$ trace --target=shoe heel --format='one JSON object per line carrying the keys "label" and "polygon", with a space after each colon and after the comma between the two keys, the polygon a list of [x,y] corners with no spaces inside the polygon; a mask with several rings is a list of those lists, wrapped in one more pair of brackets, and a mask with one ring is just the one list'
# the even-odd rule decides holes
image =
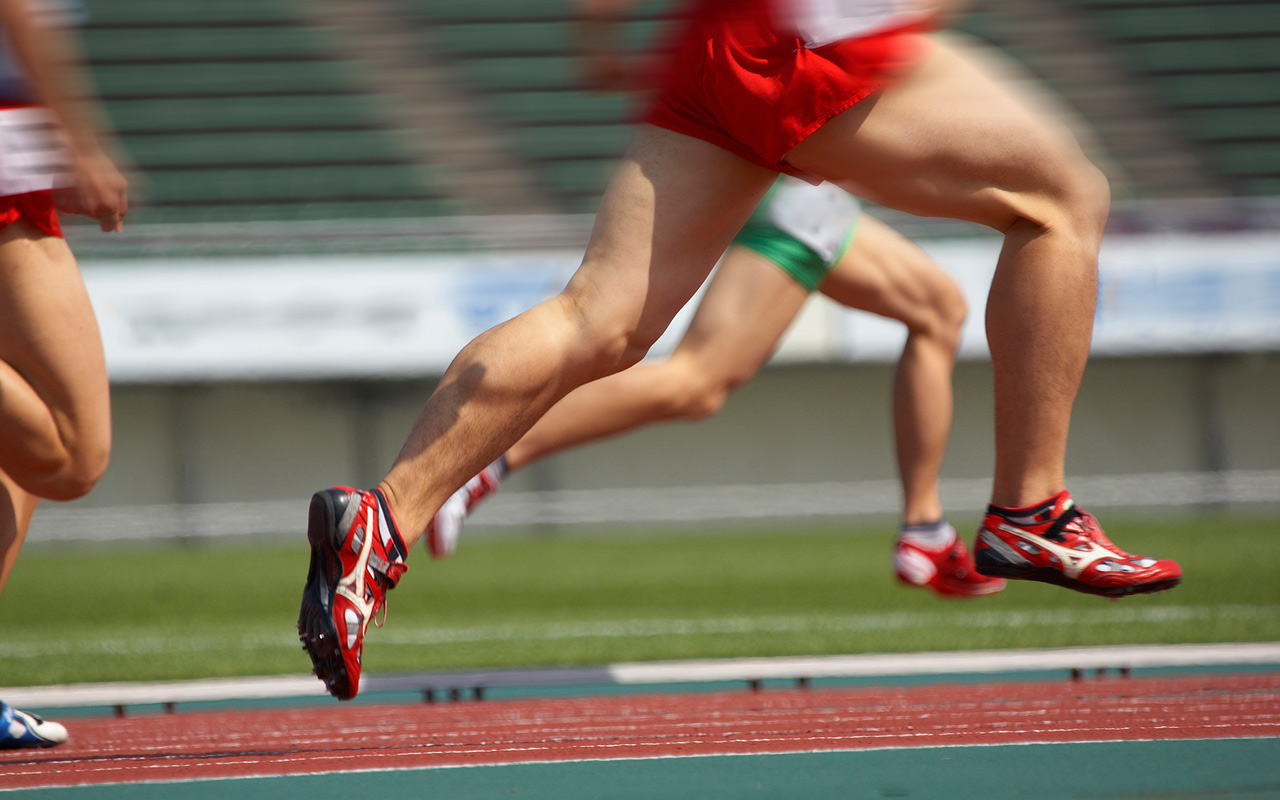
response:
{"label": "shoe heel", "polygon": [[351,495],[349,490],[337,487],[316,492],[312,497],[309,509],[308,524],[308,538],[313,551],[334,551],[340,549],[342,533],[337,523],[345,513],[351,501]]}
{"label": "shoe heel", "polygon": [[1007,561],[995,555],[988,549],[978,549],[973,556],[974,567],[976,571],[985,576],[1006,578],[1018,576],[1022,571],[1012,567]]}

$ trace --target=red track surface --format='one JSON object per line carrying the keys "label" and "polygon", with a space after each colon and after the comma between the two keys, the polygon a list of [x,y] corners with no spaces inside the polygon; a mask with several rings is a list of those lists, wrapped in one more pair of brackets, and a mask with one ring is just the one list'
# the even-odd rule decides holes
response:
{"label": "red track surface", "polygon": [[409,706],[339,706],[293,710],[207,712],[73,721],[70,742],[54,750],[0,753],[0,786],[9,788],[278,775],[340,771],[588,759],[1013,743],[1249,737],[1280,737],[1280,674],[994,685],[957,685],[885,689],[798,690],[475,702]]}

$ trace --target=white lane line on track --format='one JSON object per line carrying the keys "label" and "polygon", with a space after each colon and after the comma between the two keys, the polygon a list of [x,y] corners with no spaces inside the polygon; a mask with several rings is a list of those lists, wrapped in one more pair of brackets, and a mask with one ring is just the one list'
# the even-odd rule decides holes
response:
{"label": "white lane line on track", "polygon": [[[1140,668],[1262,665],[1269,668],[1280,664],[1280,642],[1272,643],[1119,646],[821,656],[626,663],[618,663],[590,669],[554,669],[371,676],[361,686],[370,691],[417,691],[455,687],[517,687],[701,683],[769,679],[979,674],[1125,667]],[[323,687],[314,677],[300,675],[203,680],[0,688],[0,696],[15,705],[29,709],[129,705],[323,696]]]}
{"label": "white lane line on track", "polygon": [[[974,612],[960,616],[927,612],[892,612],[834,616],[769,616],[708,619],[625,620],[571,623],[530,623],[453,628],[377,631],[368,640],[379,647],[426,646],[474,643],[559,641],[577,639],[766,634],[773,633],[832,633],[924,629],[942,627],[973,629],[1020,629],[1069,625],[1152,624],[1178,621],[1275,619],[1280,613],[1280,605],[1221,605],[1217,606],[1160,606],[1148,608],[1122,607],[1085,611],[1066,609]],[[60,655],[139,655],[166,653],[265,650],[298,647],[295,636],[285,634],[188,637],[145,637],[47,642],[0,641],[0,659],[37,659]]]}

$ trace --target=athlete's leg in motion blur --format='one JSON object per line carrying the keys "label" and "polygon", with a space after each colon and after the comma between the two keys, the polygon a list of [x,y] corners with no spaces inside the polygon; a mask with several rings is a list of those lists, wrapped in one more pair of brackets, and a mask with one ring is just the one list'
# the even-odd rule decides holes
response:
{"label": "athlete's leg in motion blur", "polygon": [[902,322],[909,332],[896,370],[893,389],[893,419],[897,457],[903,488],[903,521],[907,526],[939,521],[944,516],[938,491],[938,479],[950,432],[953,405],[952,374],[967,306],[961,289],[922,250],[879,220],[864,214],[852,247],[819,289],[822,293],[843,305]]}
{"label": "athlete's leg in motion blur", "polygon": [[[448,499],[427,529],[430,551],[439,558],[452,553],[466,515],[508,475],[554,452],[663,420],[704,418],[719,411],[730,393],[760,370],[807,297],[808,291],[777,263],[746,244],[731,247],[702,299],[688,330],[669,358],[640,365],[583,386],[561,400],[497,462],[485,468]],[[973,573],[971,560],[944,518],[938,490],[939,472],[948,440],[952,413],[951,376],[967,307],[961,290],[924,252],[878,220],[862,214],[849,247],[826,275],[811,278],[825,295],[850,308],[865,310],[906,324],[908,336],[894,381],[893,418],[903,493],[903,526],[894,554],[903,581],[932,587],[941,594],[990,594],[1004,584]],[[772,237],[792,238],[775,228]]]}
{"label": "athlete's leg in motion blur", "polygon": [[1089,351],[1096,289],[1096,260],[1110,201],[1105,177],[1087,161],[1067,132],[1031,113],[1015,95],[939,40],[932,55],[897,84],[838,116],[788,154],[789,163],[832,179],[852,181],[867,198],[916,214],[971,220],[999,230],[1006,236],[988,301],[986,320],[995,376],[996,414],[996,460],[992,503],[1013,508],[1041,500],[1065,488],[1064,459],[1071,409]]}
{"label": "athlete's leg in motion blur", "polygon": [[[450,494],[513,445],[554,403],[577,387],[637,363],[700,284],[772,181],[774,173],[700,140],[645,125],[605,194],[583,264],[562,294],[478,337],[459,354],[432,395],[393,467],[373,493],[325,492],[313,497],[309,533],[313,556],[298,625],[301,637],[329,690],[340,698],[356,695],[363,631],[404,569],[403,557]],[[987,320],[996,381],[997,458],[992,505],[1028,510],[1048,496],[1052,512],[1068,512],[1063,465],[1070,412],[1088,354],[1096,286],[1096,259],[1109,204],[1107,184],[1067,134],[1030,113],[1010,92],[940,43],[934,53],[896,85],[857,104],[795,147],[787,157],[793,167],[831,180],[856,182],[860,195],[913,213],[971,220],[1004,232],[1005,243],[989,298]],[[1058,516],[1082,531],[1092,518]],[[1100,531],[1089,542],[1093,554],[1101,546]],[[1147,571],[1150,567],[1128,562],[1126,569]],[[375,524],[381,544],[370,544]],[[1093,565],[1117,566],[1115,557]]]}
{"label": "athlete's leg in motion blur", "polygon": [[927,587],[941,596],[979,596],[1001,592],[1006,582],[978,574],[967,547],[945,519],[939,493],[939,476],[950,432],[953,408],[952,374],[968,305],[959,287],[922,250],[884,224],[864,214],[855,244],[846,260],[856,259],[856,269],[835,269],[820,288],[823,293],[842,304],[903,322],[909,333],[896,371],[893,389],[893,419],[898,463],[903,492],[903,524],[894,548],[894,565],[897,578],[905,584]]}
{"label": "athlete's leg in motion blur", "polygon": [[[76,43],[45,16],[59,9],[34,7],[22,0],[0,0],[0,41],[7,55],[3,69],[6,89],[0,108],[7,122],[1,157],[6,167],[1,187],[4,225],[0,225],[0,592],[4,588],[22,545],[39,498],[66,500],[86,494],[106,469],[111,437],[107,375],[96,321],[74,258],[62,237],[55,209],[91,217],[103,231],[121,231],[128,209],[127,182],[104,150],[95,99],[79,70]],[[0,750],[54,746],[67,740],[66,728],[0,702]],[[61,136],[48,136],[45,125],[56,126]]]}
{"label": "athlete's leg in motion blur", "polygon": [[558,402],[498,460],[489,464],[450,496],[433,516],[424,538],[433,557],[442,558],[452,554],[466,517],[509,474],[558,451],[621,434],[646,425],[672,419],[702,420],[718,412],[731,393],[752,377],[767,360],[808,297],[809,291],[775,264],[750,248],[738,245],[732,246],[709,283],[686,332],[669,357],[638,365],[579,387]]}
{"label": "athlete's leg in motion blur", "polygon": [[859,186],[859,195],[914,214],[970,220],[1003,232],[1005,239],[989,294],[985,318],[994,374],[996,455],[991,506],[980,530],[975,559],[985,574],[1045,581],[1085,592],[1113,596],[1167,589],[1179,582],[1181,571],[1176,562],[1131,555],[1111,545],[1093,517],[1075,506],[1065,487],[1065,456],[1071,412],[1088,356],[1097,288],[1097,257],[1109,207],[1108,185],[1066,130],[1032,110],[1036,107],[987,74],[986,68],[938,40],[933,54],[892,87],[852,107],[793,149],[786,159],[800,169]]}
{"label": "athlete's leg in motion blur", "polygon": [[107,374],[96,321],[74,258],[64,239],[40,233],[21,219],[0,231],[0,488],[0,590],[4,584],[16,558],[38,499],[68,500],[85,495],[104,472],[109,457],[111,433]]}
{"label": "athlete's leg in motion blur", "polygon": [[357,693],[364,631],[405,569],[404,559],[436,511],[457,488],[513,445],[550,407],[575,388],[637,364],[695,292],[777,175],[701,140],[643,125],[604,194],[582,265],[559,295],[480,335],[458,354],[433,392],[388,475],[369,493],[336,488],[313,495],[308,530],[312,556],[298,622],[301,640],[331,694],[347,700]]}
{"label": "athlete's leg in motion blur", "polygon": [[646,362],[578,388],[555,405],[533,428],[506,452],[507,468],[514,471],[560,450],[615,435],[655,422],[673,419],[701,420],[718,412],[733,391],[755,375],[772,354],[778,342],[807,299],[808,292],[770,261],[746,247],[732,247],[711,281],[684,336],[669,357],[650,363]]}
{"label": "athlete's leg in motion blur", "polygon": [[641,359],[704,280],[776,175],[700,140],[644,125],[605,193],[583,263],[562,293],[478,337],[456,357],[428,402],[391,471],[381,484],[408,547],[420,536],[435,510],[453,490],[513,445],[554,403],[579,386],[630,367]]}
{"label": "athlete's leg in motion blur", "polygon": [[[732,246],[712,280],[685,335],[668,359],[639,365],[579,388],[555,405],[504,456],[511,473],[560,450],[622,433],[647,424],[672,419],[699,420],[718,412],[729,395],[762,368],[809,294],[805,289],[768,259],[746,246]],[[904,488],[904,523],[916,525],[943,517],[936,484],[949,433],[952,410],[951,373],[967,306],[959,289],[922,251],[875,218],[862,215],[853,242],[820,287],[820,291],[841,304],[905,323],[909,335],[894,382],[894,428]]]}

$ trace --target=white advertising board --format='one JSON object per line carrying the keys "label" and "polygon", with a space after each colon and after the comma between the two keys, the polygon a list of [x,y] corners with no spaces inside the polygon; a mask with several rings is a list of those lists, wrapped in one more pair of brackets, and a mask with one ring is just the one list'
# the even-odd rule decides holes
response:
{"label": "white advertising board", "polygon": [[[1099,282],[1092,352],[1099,355],[1134,355],[1195,352],[1224,352],[1280,349],[1280,235],[1269,233],[1198,235],[1148,235],[1106,238],[1099,260]],[[999,239],[926,243],[924,247],[962,286],[970,307],[961,348],[961,358],[985,358],[988,354],[984,329],[985,300],[999,253]],[[904,326],[864,314],[840,312],[838,358],[850,360],[894,360],[900,352],[906,335]],[[1045,303],[1070,302],[1059,298],[1044,298]]]}
{"label": "white advertising board", "polygon": [[[386,256],[339,256],[117,263],[105,262],[85,267],[85,278],[99,318],[112,379],[117,383],[422,376],[440,373],[459,350],[476,335],[551,296],[563,286],[578,264],[579,253],[562,252],[528,255]],[[1280,234],[1134,237],[1109,239],[1103,247],[1093,351],[1113,355],[1280,349]],[[906,335],[902,325],[825,304],[810,308],[779,351],[780,360],[890,361],[896,359]],[[982,308],[999,251],[997,239],[931,242],[925,248],[962,286],[972,308],[960,352],[963,358],[986,358]],[[654,351],[666,353],[687,324],[692,309],[687,307]],[[1047,297],[1045,303],[1070,302]]]}

